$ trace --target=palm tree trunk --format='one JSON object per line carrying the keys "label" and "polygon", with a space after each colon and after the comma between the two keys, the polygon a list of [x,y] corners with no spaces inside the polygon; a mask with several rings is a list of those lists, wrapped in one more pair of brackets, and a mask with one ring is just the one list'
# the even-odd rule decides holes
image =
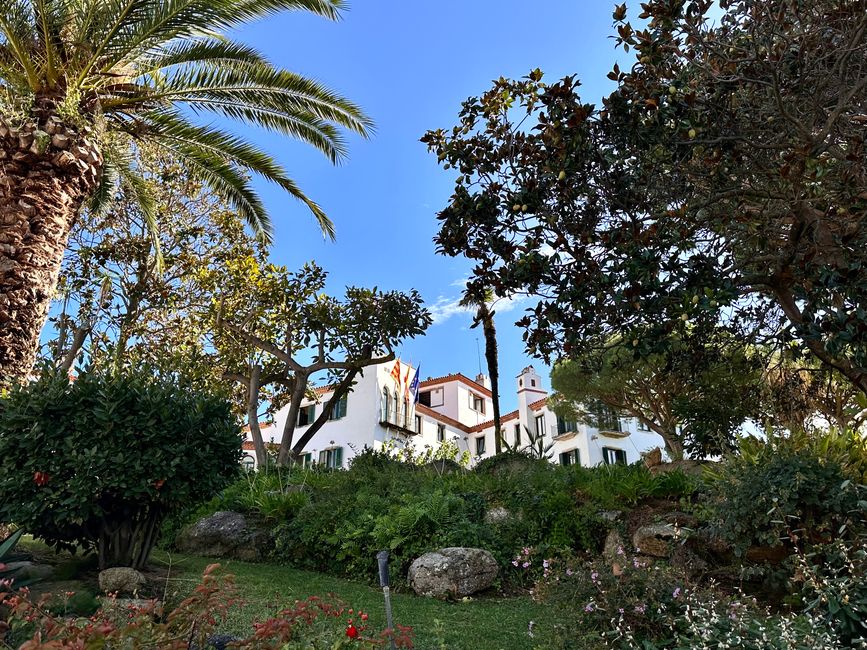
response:
{"label": "palm tree trunk", "polygon": [[483,301],[479,309],[485,341],[485,355],[491,384],[495,442],[495,453],[499,455],[502,451],[502,443],[503,439],[501,425],[499,394],[499,386],[498,353],[495,327],[492,312]]}
{"label": "palm tree trunk", "polygon": [[43,106],[34,120],[18,128],[11,128],[0,118],[0,385],[24,380],[31,372],[37,353],[40,334],[48,314],[70,230],[82,205],[95,187],[101,172],[103,160],[98,147],[82,134],[64,125]]}

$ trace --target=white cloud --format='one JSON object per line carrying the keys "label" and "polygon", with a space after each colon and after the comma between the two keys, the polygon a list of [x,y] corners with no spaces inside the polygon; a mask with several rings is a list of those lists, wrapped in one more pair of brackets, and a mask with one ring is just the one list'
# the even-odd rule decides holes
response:
{"label": "white cloud", "polygon": [[[462,296],[454,297],[440,296],[434,303],[427,306],[433,318],[433,325],[442,324],[455,315],[473,314],[475,310],[471,307],[466,307],[461,305]],[[529,300],[529,296],[523,295],[518,295],[510,297],[497,297],[489,304],[496,313],[505,313],[513,310],[523,303]],[[450,286],[465,287],[467,278],[452,282]]]}

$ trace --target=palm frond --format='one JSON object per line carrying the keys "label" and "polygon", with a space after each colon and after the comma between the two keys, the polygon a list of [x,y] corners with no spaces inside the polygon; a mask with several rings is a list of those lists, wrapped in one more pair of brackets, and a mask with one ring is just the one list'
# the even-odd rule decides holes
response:
{"label": "palm frond", "polygon": [[[333,225],[318,205],[306,196],[273,158],[251,144],[220,130],[193,124],[176,111],[155,111],[145,115],[133,127],[135,131],[182,155],[190,158],[197,149],[199,162],[216,160],[223,166],[231,167],[236,173],[231,176],[232,183],[221,182],[221,187],[229,188],[233,195],[223,194],[227,199],[233,202],[257,234],[266,241],[270,239],[271,231],[270,221],[258,197],[252,189],[247,178],[239,171],[243,169],[255,173],[276,184],[306,205],[311,211],[325,234],[334,238]],[[240,194],[237,179],[243,179],[244,192]],[[218,192],[222,192],[221,188],[215,187]]]}

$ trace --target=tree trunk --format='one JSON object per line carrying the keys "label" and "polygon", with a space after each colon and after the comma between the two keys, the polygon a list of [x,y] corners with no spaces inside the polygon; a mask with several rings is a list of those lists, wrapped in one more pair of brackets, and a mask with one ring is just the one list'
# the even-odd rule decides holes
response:
{"label": "tree trunk", "polygon": [[250,368],[250,372],[248,388],[248,397],[247,410],[248,424],[255,451],[257,467],[261,469],[266,467],[268,459],[266,450],[262,436],[258,418],[259,396],[261,385],[261,373],[262,369],[260,365],[253,363]]}
{"label": "tree trunk", "polygon": [[491,382],[492,401],[495,441],[495,453],[499,455],[502,451],[503,434],[502,436],[499,396],[499,382],[498,353],[495,324],[493,318],[493,314],[484,302],[479,306],[479,317],[482,323],[485,340],[485,354],[489,377]]}
{"label": "tree trunk", "polygon": [[79,133],[50,114],[50,105],[44,102],[38,117],[19,128],[11,128],[0,119],[0,385],[23,381],[30,373],[36,358],[41,330],[47,319],[69,233],[82,205],[94,189],[101,173],[103,159],[97,146],[86,137],[86,132]]}
{"label": "tree trunk", "polygon": [[290,401],[290,407],[287,413],[287,418],[284,423],[277,462],[279,466],[288,466],[292,460],[291,456],[294,431],[297,424],[301,403],[304,399],[306,393],[308,381],[308,375],[296,371],[295,376],[295,386],[291,394]]}

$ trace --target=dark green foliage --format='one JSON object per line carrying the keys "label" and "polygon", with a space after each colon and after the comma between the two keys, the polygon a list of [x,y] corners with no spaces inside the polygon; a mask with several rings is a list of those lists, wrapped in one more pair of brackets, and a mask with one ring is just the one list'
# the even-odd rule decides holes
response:
{"label": "dark green foliage", "polygon": [[506,579],[526,584],[528,572],[511,564],[524,548],[531,548],[535,563],[529,573],[540,570],[542,559],[600,550],[608,527],[601,511],[633,505],[650,496],[678,499],[690,495],[698,488],[697,481],[679,474],[654,477],[643,466],[563,467],[510,452],[479,463],[475,470],[444,473],[435,468],[398,462],[381,452],[366,450],[354,459],[348,471],[326,472],[295,467],[288,470],[260,472],[239,480],[187,520],[198,518],[216,510],[239,510],[276,522],[277,559],[331,574],[374,580],[376,570],[375,553],[382,549],[390,549],[393,579],[403,581],[410,562],[423,553],[447,546],[472,546],[489,550],[505,570]]}
{"label": "dark green foliage", "polygon": [[145,368],[117,373],[85,372],[72,382],[63,374],[43,373],[35,383],[13,388],[0,405],[0,520],[13,521],[55,547],[97,549],[100,567],[116,565],[142,566],[147,559],[164,517],[183,506],[204,501],[239,475],[240,429],[227,400],[202,393],[172,378],[156,375]]}
{"label": "dark green foliage", "polygon": [[800,547],[805,543],[817,543],[831,540],[848,526],[862,519],[864,510],[863,488],[852,482],[838,463],[814,454],[810,450],[770,444],[762,445],[753,441],[750,456],[731,456],[715,473],[712,491],[716,498],[717,523],[720,534],[734,546],[736,552],[741,554],[751,545],[772,546],[786,545]]}

